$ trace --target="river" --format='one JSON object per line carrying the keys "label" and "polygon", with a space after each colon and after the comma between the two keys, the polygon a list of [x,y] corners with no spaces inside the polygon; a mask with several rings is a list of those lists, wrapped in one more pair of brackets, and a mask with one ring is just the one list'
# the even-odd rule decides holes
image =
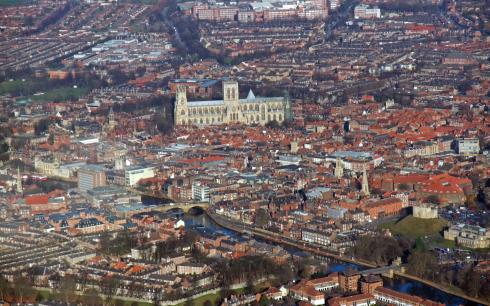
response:
{"label": "river", "polygon": [[[467,300],[460,297],[452,295],[442,291],[419,282],[397,277],[393,279],[384,278],[384,286],[391,289],[402,292],[415,295],[435,301],[443,303],[450,306],[463,305],[481,305]],[[204,213],[201,213],[196,215],[188,214],[184,214],[183,218],[186,224],[186,227],[191,228],[197,226],[202,227],[211,232],[220,232],[231,237],[238,237],[240,234],[221,227],[215,223]],[[352,267],[362,269],[362,268],[354,264],[340,262],[336,260],[327,259],[325,263],[327,266],[327,272],[340,272],[344,270],[348,267]],[[291,248],[287,248],[288,251],[293,253],[298,251]]]}

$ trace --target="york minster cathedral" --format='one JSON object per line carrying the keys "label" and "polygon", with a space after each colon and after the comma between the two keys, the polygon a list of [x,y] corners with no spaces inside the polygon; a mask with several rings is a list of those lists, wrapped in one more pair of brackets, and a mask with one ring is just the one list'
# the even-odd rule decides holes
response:
{"label": "york minster cathedral", "polygon": [[291,105],[289,97],[256,97],[250,89],[248,96],[244,99],[239,99],[239,90],[237,81],[223,81],[223,100],[195,101],[187,101],[186,86],[178,86],[176,92],[176,99],[174,109],[175,125],[195,125],[200,126],[226,124],[230,123],[257,124],[263,125],[274,120],[280,123],[291,118]]}

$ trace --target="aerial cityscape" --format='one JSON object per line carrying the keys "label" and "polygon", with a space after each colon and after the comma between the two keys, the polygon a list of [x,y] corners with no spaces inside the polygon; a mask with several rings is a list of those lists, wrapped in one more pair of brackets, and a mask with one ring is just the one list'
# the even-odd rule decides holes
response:
{"label": "aerial cityscape", "polygon": [[490,0],[0,0],[0,305],[237,306],[243,305],[420,306],[490,305]]}

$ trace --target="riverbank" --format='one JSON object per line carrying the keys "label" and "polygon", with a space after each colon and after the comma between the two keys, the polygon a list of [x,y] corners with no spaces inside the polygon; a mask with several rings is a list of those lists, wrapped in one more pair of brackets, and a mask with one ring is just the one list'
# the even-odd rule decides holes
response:
{"label": "riverbank", "polygon": [[[206,215],[215,223],[224,228],[243,234],[252,234],[262,239],[272,242],[294,247],[298,249],[319,255],[329,257],[343,262],[350,263],[369,268],[377,268],[375,264],[361,260],[355,259],[321,250],[319,247],[310,247],[305,244],[307,243],[302,244],[288,240],[289,238],[272,232],[261,229],[250,228],[248,225],[238,226],[225,218],[206,210]],[[418,282],[446,293],[474,303],[485,305],[490,305],[490,303],[473,297],[468,296],[462,292],[456,291],[443,285],[408,274],[394,271],[396,276]]]}
{"label": "riverbank", "polygon": [[408,274],[407,273],[395,272],[394,274],[399,277],[422,283],[426,285],[452,295],[457,296],[466,300],[476,303],[484,305],[490,305],[490,302],[486,301],[466,295],[462,292],[459,292],[443,285],[438,284],[431,281],[420,278],[419,277]]}

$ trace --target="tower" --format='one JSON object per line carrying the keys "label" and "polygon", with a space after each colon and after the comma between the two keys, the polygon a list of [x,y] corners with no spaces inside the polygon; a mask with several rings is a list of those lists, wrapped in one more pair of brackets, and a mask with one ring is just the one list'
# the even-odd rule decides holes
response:
{"label": "tower", "polygon": [[337,156],[335,170],[335,175],[337,178],[341,178],[343,175],[344,171],[343,164],[340,158],[338,157]]}
{"label": "tower", "polygon": [[227,109],[227,113],[225,118],[226,122],[224,123],[235,122],[241,122],[241,112],[239,108],[239,95],[238,82],[229,80],[227,81],[223,81],[223,97],[224,103]]}
{"label": "tower", "polygon": [[283,101],[284,107],[284,121],[288,121],[294,119],[292,118],[291,101],[288,91],[284,91],[284,103]]}
{"label": "tower", "polygon": [[112,129],[116,126],[116,122],[114,112],[112,107],[111,106],[108,116],[108,120],[109,128]]}
{"label": "tower", "polygon": [[362,192],[366,195],[370,195],[369,187],[368,183],[368,179],[366,167],[363,168],[362,185]]}
{"label": "tower", "polygon": [[179,85],[176,89],[176,98],[175,102],[174,111],[175,124],[178,125],[185,125],[187,121],[188,111],[187,102],[186,87],[181,85]]}
{"label": "tower", "polygon": [[21,169],[17,168],[17,173],[16,188],[16,192],[22,194],[23,192],[22,182],[22,178],[20,174],[20,170]]}
{"label": "tower", "polygon": [[114,163],[114,169],[117,170],[124,170],[126,167],[126,158],[127,150],[124,148],[120,148],[118,149],[113,151]]}

